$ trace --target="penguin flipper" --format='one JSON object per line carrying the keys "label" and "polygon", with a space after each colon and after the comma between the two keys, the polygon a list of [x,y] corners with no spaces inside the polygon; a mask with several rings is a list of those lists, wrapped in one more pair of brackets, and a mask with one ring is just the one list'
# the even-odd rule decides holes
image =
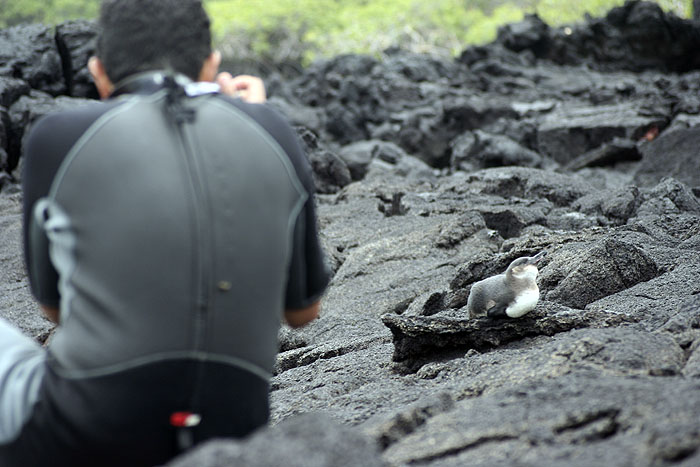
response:
{"label": "penguin flipper", "polygon": [[493,319],[501,319],[508,318],[508,315],[506,314],[506,310],[508,306],[507,304],[496,304],[496,305],[487,310],[487,317]]}

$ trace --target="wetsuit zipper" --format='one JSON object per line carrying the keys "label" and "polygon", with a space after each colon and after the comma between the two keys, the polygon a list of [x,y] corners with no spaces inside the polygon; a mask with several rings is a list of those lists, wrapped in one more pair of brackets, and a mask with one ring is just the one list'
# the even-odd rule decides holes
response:
{"label": "wetsuit zipper", "polygon": [[[210,227],[212,218],[210,201],[207,190],[207,186],[200,162],[196,156],[194,149],[195,138],[191,130],[194,117],[190,120],[177,121],[176,125],[194,198],[194,210],[193,214],[195,222],[194,248],[197,283],[194,323],[194,338],[192,351],[199,352],[205,351],[208,318],[211,296],[210,284],[213,265],[213,241]],[[201,397],[204,379],[205,361],[198,360],[191,363],[190,380],[190,397],[188,411],[198,417],[201,412]],[[178,445],[181,450],[189,449],[195,442],[196,433],[187,428],[181,428],[178,432]]]}
{"label": "wetsuit zipper", "polygon": [[176,125],[185,158],[194,197],[195,239],[197,289],[195,305],[196,310],[193,348],[197,351],[204,350],[206,330],[206,324],[211,293],[210,289],[211,279],[210,275],[212,258],[211,249],[210,224],[211,220],[209,199],[206,190],[206,184],[200,166],[193,150],[192,137],[188,135],[190,123],[181,122]]}

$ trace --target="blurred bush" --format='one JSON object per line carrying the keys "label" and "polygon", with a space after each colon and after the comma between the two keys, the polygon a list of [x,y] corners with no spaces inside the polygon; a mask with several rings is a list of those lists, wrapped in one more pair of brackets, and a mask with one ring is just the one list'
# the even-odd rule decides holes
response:
{"label": "blurred bush", "polygon": [[0,0],[0,28],[26,23],[35,23],[56,24],[69,19],[87,19],[96,17],[99,8],[100,0]]}
{"label": "blurred bush", "polygon": [[274,62],[298,61],[305,64],[319,56],[326,57],[346,53],[380,54],[383,50],[396,45],[412,51],[445,54],[456,54],[468,43],[486,42],[494,38],[498,25],[522,19],[524,10],[510,1],[490,9],[489,2],[466,2],[462,0],[435,0],[428,2],[417,0],[396,0],[374,1],[352,0],[278,0],[274,2],[249,2],[238,0],[209,0],[206,5],[213,20],[216,40],[225,56],[243,58],[252,55]]}
{"label": "blurred bush", "polygon": [[[226,57],[241,61],[260,59],[267,63],[306,64],[316,58],[333,56],[345,53],[362,53],[379,55],[389,47],[396,46],[412,51],[451,55],[459,53],[466,45],[485,43],[494,39],[499,26],[522,19],[525,13],[536,13],[550,25],[560,25],[580,21],[585,15],[602,16],[613,7],[623,4],[624,0],[435,0],[429,2],[418,0],[278,0],[274,1],[208,0],[205,5],[212,16],[216,41]],[[690,17],[692,0],[656,0],[662,7],[684,17]]]}
{"label": "blurred bush", "polygon": [[[601,16],[614,6],[624,4],[623,0],[323,0],[203,0],[212,18],[216,45],[230,61],[238,63],[255,63],[295,66],[305,65],[316,58],[348,53],[380,54],[389,47],[398,46],[407,50],[455,56],[467,45],[484,43],[494,39],[499,25],[519,20],[527,13],[538,13],[548,24],[557,25],[579,21],[587,14]],[[27,22],[54,24],[73,18],[95,18],[101,0],[0,0],[0,28]],[[692,0],[655,0],[664,8],[684,17],[691,17]]]}

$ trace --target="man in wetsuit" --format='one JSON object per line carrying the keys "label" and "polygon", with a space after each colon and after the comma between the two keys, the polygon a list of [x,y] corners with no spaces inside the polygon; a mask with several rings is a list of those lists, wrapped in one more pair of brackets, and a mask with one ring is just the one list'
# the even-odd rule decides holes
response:
{"label": "man in wetsuit", "polygon": [[[106,0],[102,5],[97,56],[88,64],[104,101],[46,117],[34,126],[25,144],[24,204],[26,257],[32,291],[48,316],[60,323],[46,351],[5,322],[0,320],[0,466],[148,466],[161,464],[192,445],[214,437],[240,437],[267,423],[269,382],[278,345],[277,336],[281,320],[298,327],[318,316],[319,300],[329,280],[317,235],[311,172],[294,131],[278,114],[258,102],[264,100],[264,88],[258,79],[218,74],[219,55],[211,52],[209,20],[199,0]],[[248,102],[229,96],[240,91]]]}

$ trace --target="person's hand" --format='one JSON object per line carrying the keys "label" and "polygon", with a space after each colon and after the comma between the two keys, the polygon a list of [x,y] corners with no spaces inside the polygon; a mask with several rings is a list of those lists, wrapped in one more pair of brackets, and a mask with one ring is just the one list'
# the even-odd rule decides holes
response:
{"label": "person's hand", "polygon": [[263,82],[260,78],[248,75],[241,75],[234,77],[229,73],[223,72],[218,75],[216,81],[219,85],[223,93],[233,97],[238,97],[249,103],[264,103],[266,100],[266,90]]}

